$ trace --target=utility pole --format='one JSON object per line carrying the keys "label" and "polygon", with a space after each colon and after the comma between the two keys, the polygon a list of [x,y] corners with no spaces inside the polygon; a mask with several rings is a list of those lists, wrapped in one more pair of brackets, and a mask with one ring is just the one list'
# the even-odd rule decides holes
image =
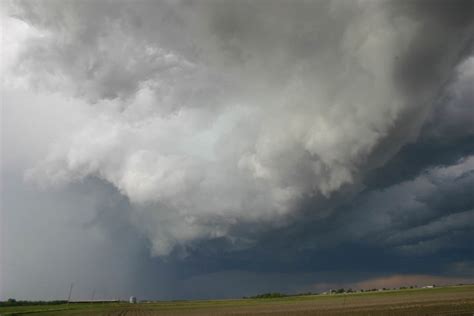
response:
{"label": "utility pole", "polygon": [[72,292],[72,291],[74,284],[75,283],[71,283],[69,291],[68,300],[67,300],[68,302],[68,306],[71,298]]}

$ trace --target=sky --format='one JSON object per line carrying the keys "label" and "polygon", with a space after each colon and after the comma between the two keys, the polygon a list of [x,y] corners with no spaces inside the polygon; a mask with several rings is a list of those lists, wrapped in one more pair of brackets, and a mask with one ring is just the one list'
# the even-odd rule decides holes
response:
{"label": "sky", "polygon": [[242,297],[265,292],[317,292],[340,287],[363,288],[474,282],[474,12],[473,0],[374,1],[304,0],[94,1],[50,0],[29,1],[1,1],[1,128],[0,299],[66,299],[73,283],[72,299],[109,299],[136,296],[140,299],[188,299]]}

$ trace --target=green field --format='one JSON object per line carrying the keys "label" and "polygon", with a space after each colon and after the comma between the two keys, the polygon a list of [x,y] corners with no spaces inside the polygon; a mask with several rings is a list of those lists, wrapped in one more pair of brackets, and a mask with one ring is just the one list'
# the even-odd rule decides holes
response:
{"label": "green field", "polygon": [[474,315],[474,285],[425,289],[417,289],[359,293],[331,295],[319,295],[297,296],[269,299],[206,300],[198,301],[174,301],[136,304],[120,303],[71,304],[32,306],[0,307],[0,315],[88,315],[92,316],[105,315],[125,316],[168,315],[255,315],[263,316],[272,315],[423,315]]}

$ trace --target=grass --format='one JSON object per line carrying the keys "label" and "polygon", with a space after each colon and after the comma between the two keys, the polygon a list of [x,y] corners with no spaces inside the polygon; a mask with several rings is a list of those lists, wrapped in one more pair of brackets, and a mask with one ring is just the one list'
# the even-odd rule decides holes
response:
{"label": "grass", "polygon": [[34,306],[0,307],[0,315],[33,315],[46,316],[77,315],[105,316],[190,315],[198,316],[203,315],[257,315],[261,316],[274,315],[295,315],[299,316],[312,315],[468,315],[474,315],[474,285],[425,289],[413,289],[331,295],[318,295],[296,296],[262,299],[217,300],[171,301],[135,304],[121,303],[87,304],[65,304],[45,306]]}

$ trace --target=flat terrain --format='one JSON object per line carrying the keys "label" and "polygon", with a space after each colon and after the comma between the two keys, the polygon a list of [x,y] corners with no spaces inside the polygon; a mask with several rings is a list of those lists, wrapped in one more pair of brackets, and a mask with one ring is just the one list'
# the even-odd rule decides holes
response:
{"label": "flat terrain", "polygon": [[198,301],[174,301],[136,304],[120,303],[73,304],[67,305],[5,307],[0,307],[0,315],[58,315],[115,316],[190,315],[257,315],[261,316],[274,315],[295,315],[299,316],[310,315],[470,315],[474,315],[474,285],[426,289],[418,289],[376,292],[332,295],[318,295],[300,296],[269,299],[214,300]]}

